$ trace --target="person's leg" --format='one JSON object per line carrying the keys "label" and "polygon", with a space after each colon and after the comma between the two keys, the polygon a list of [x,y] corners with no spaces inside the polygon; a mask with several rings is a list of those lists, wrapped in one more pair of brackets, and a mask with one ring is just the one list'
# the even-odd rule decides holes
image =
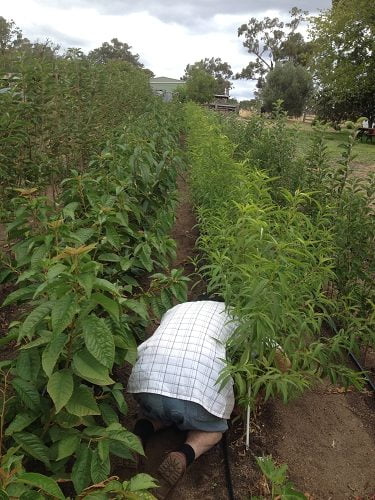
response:
{"label": "person's leg", "polygon": [[194,431],[189,431],[186,439],[185,444],[189,445],[194,451],[195,456],[194,459],[196,459],[209,450],[219,442],[222,438],[223,432],[212,432],[202,431],[192,430]]}
{"label": "person's leg", "polygon": [[141,412],[141,416],[135,424],[134,431],[133,431],[141,440],[144,447],[151,436],[157,431],[171,425],[164,411],[163,400],[163,396],[157,394],[139,393],[134,395],[134,397],[140,406]]}

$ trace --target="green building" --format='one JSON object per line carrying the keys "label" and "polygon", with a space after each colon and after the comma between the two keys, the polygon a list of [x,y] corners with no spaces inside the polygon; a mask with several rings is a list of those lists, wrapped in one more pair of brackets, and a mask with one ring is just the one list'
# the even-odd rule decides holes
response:
{"label": "green building", "polygon": [[162,96],[165,101],[169,101],[173,98],[173,93],[181,86],[185,85],[185,81],[175,79],[166,77],[156,77],[154,78],[150,78],[150,85],[154,93],[158,95]]}

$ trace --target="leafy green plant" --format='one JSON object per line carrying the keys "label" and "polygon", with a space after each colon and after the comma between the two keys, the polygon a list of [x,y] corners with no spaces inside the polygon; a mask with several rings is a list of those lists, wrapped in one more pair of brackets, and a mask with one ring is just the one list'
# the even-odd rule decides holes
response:
{"label": "leafy green plant", "polygon": [[[271,456],[266,457],[256,457],[256,461],[266,479],[267,479],[270,485],[270,498],[282,500],[306,500],[307,497],[302,493],[297,491],[292,483],[287,478],[287,470],[288,466],[284,464],[278,467],[275,464]],[[259,499],[259,497],[250,497],[254,500]]]}
{"label": "leafy green plant", "polygon": [[[19,196],[13,200],[15,218],[7,227],[11,253],[4,262],[17,287],[4,301],[3,305],[20,304],[20,316],[11,325],[7,341],[17,337],[18,354],[15,360],[8,362],[10,378],[1,420],[1,429],[5,429],[1,446],[6,449],[17,447],[25,455],[24,468],[30,459],[54,477],[71,480],[78,495],[90,486],[103,483],[110,475],[110,459],[112,455],[131,460],[135,453],[144,453],[139,439],[122,425],[121,418],[127,411],[122,384],[115,380],[113,368],[135,360],[137,342],[151,318],[157,318],[177,300],[186,300],[187,280],[178,269],[169,270],[169,261],[174,255],[175,245],[167,236],[173,221],[174,195],[177,167],[182,166],[177,151],[178,129],[173,133],[157,115],[163,111],[157,106],[125,132],[117,133],[100,156],[91,162],[90,173],[73,171],[71,177],[62,182],[63,192],[55,204],[45,197],[36,195],[36,189],[18,189]],[[114,484],[114,498],[139,498],[151,482],[141,475],[127,483]],[[145,127],[153,119],[156,127],[150,132],[145,132]]]}
{"label": "leafy green plant", "polygon": [[[335,381],[360,386],[362,377],[345,366],[344,361],[347,353],[356,342],[353,319],[343,325],[336,322],[342,305],[325,293],[329,283],[336,280],[335,269],[336,235],[331,223],[331,215],[314,197],[314,192],[288,191],[276,186],[277,197],[272,196],[274,182],[262,171],[254,169],[248,161],[237,163],[233,157],[233,146],[223,134],[214,117],[205,115],[202,111],[189,104],[187,114],[189,125],[188,145],[192,167],[192,188],[197,209],[200,232],[198,244],[202,257],[200,272],[208,283],[208,291],[223,297],[231,312],[238,319],[239,325],[228,345],[228,363],[219,380],[224,384],[230,376],[234,379],[238,401],[246,405],[251,403],[260,390],[266,398],[279,393],[285,401],[310,385],[321,376],[328,375]],[[275,345],[280,345],[293,363],[286,373],[279,370],[275,361]],[[324,332],[325,325],[332,325],[336,334],[330,338]],[[310,216],[312,206],[314,217]]]}

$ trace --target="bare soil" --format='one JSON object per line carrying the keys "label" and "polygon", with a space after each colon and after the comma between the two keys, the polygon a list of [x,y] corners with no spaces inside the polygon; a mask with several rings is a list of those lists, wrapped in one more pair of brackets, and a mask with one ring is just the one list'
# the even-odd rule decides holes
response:
{"label": "bare soil", "polygon": [[[228,434],[229,455],[235,500],[247,500],[256,495],[262,495],[270,499],[268,486],[255,463],[255,457],[271,454],[278,464],[288,463],[289,478],[298,489],[306,494],[310,500],[340,500],[344,499],[363,500],[375,500],[375,406],[374,395],[371,391],[343,393],[342,388],[323,383],[287,405],[276,399],[268,402],[260,407],[252,421],[250,451],[245,451],[243,422],[239,418],[234,422]],[[228,498],[222,448],[219,444],[192,465],[171,496],[171,500],[224,500]],[[180,179],[179,185],[180,199],[173,236],[177,240],[178,250],[175,265],[183,266],[188,276],[194,271],[190,258],[195,256],[194,244],[198,234],[186,179]],[[155,473],[166,452],[176,448],[184,439],[184,433],[169,429],[156,434],[146,448],[147,460],[144,467],[145,472]],[[189,293],[189,300],[195,300],[204,289],[203,283],[196,284],[194,274]],[[136,406],[130,401],[130,413],[127,419],[130,426],[136,417]],[[131,472],[123,469],[121,475]]]}

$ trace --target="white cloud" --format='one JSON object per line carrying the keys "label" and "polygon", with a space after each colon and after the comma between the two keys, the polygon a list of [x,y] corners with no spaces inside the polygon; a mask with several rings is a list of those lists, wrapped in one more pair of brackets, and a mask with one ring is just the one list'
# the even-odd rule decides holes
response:
{"label": "white cloud", "polygon": [[[57,2],[50,0],[12,0],[2,5],[1,15],[7,19],[13,19],[31,41],[49,39],[65,49],[73,44],[86,52],[115,37],[132,46],[132,52],[140,54],[140,60],[158,76],[166,76],[177,78],[183,75],[186,65],[206,57],[220,57],[231,65],[234,72],[238,72],[248,64],[250,56],[242,46],[242,41],[237,36],[237,28],[255,14],[250,12],[243,14],[220,14],[207,16],[198,20],[193,26],[171,22],[164,10],[164,16],[156,17],[158,8],[162,12],[162,3],[141,2],[144,10],[135,12],[136,8],[133,1],[131,14],[121,14],[126,9],[110,10],[111,3],[106,4],[108,14],[99,11],[100,5],[99,1],[89,3],[84,0],[68,1],[68,7],[59,7]],[[232,95],[238,98],[249,98],[254,82],[239,81],[234,83]],[[177,0],[173,5],[174,12],[181,14],[176,18],[182,19],[196,11],[197,4],[181,3]],[[283,12],[272,10],[258,15],[279,15]],[[210,2],[202,1],[202,12],[212,6]],[[147,5],[154,8],[155,15],[151,15]],[[278,0],[281,4],[285,4],[286,0]],[[113,6],[122,5],[113,1]],[[256,9],[259,13],[259,3]],[[322,2],[329,0],[318,0]]]}

